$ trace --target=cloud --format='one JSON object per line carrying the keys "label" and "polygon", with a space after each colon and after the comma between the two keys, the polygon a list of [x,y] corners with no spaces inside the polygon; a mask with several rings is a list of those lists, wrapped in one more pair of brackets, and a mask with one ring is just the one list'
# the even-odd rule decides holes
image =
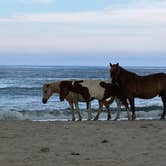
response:
{"label": "cloud", "polygon": [[28,23],[32,22],[39,23],[48,23],[67,24],[88,24],[103,25],[107,26],[108,25],[113,26],[115,25],[120,26],[118,25],[127,26],[125,25],[132,26],[159,26],[165,26],[166,24],[166,9],[162,7],[156,7],[158,8],[152,7],[154,8],[144,8],[128,9],[122,8],[117,10],[113,10],[109,9],[102,11],[79,12],[53,13],[37,13],[19,14],[6,18],[0,18],[0,22],[13,22]]}
{"label": "cloud", "polygon": [[[10,52],[37,52],[35,53],[50,52],[54,53],[61,52],[101,52],[166,52],[165,42],[166,44],[166,10],[164,5],[166,1],[149,1],[145,0],[145,1],[140,0],[139,2],[132,0],[128,5],[124,4],[115,4],[113,8],[108,7],[104,10],[100,11],[78,12],[54,13],[42,13],[20,14],[14,15],[8,18],[0,18],[0,23],[7,23],[8,27],[6,27],[10,33],[18,30],[18,34],[24,30],[29,32],[32,25],[37,27],[38,31],[32,32],[29,37],[27,34],[6,36],[2,35],[0,41],[0,51],[3,52],[7,51]],[[13,23],[17,23],[18,29],[12,30]],[[46,28],[41,32],[42,25]],[[60,30],[56,30],[58,26]]]}
{"label": "cloud", "polygon": [[53,1],[51,0],[32,0],[32,2],[37,3],[49,3]]}
{"label": "cloud", "polygon": [[87,35],[83,36],[58,36],[48,37],[44,36],[38,37],[37,36],[31,37],[33,36],[27,37],[12,37],[14,38],[6,37],[1,37],[0,47],[0,51],[3,52],[15,52],[26,53],[63,53],[113,53],[117,52],[122,53],[152,53],[150,52],[157,53],[162,53],[166,52],[165,41],[166,43],[166,35],[162,35],[166,33],[166,31],[160,34],[154,34],[146,36],[144,35],[120,35],[102,36],[98,35],[92,36]]}
{"label": "cloud", "polygon": [[55,0],[20,0],[21,3],[27,4],[31,5],[29,4],[49,4],[53,2]]}
{"label": "cloud", "polygon": [[[76,12],[46,13],[27,13],[12,15],[11,17],[5,18],[0,18],[0,22],[30,22],[43,23],[74,24],[95,24],[100,25],[98,24],[107,25],[144,25],[159,25],[161,26],[166,24],[166,0],[128,0],[124,2],[125,1],[117,0],[115,1],[113,0],[112,4],[108,6],[103,10],[99,11],[80,12]],[[53,2],[53,0],[22,0],[23,2],[28,3],[41,3],[46,4]]]}
{"label": "cloud", "polygon": [[145,8],[147,9],[166,8],[166,0],[138,0],[140,1],[136,0],[127,0],[123,1],[119,0],[113,0],[111,4],[105,7],[105,10],[115,10],[128,9],[126,10],[133,9],[141,9],[139,8],[144,9],[142,8],[146,9]]}

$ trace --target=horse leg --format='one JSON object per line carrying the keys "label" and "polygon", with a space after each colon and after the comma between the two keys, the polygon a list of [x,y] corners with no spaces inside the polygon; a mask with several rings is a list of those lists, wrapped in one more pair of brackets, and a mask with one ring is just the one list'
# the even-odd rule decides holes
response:
{"label": "horse leg", "polygon": [[126,107],[126,111],[128,119],[129,120],[131,120],[130,112],[128,107]]}
{"label": "horse leg", "polygon": [[109,101],[103,101],[104,106],[105,105],[107,113],[107,120],[110,120],[111,119],[110,106],[114,101],[115,97],[114,96],[112,97],[111,98]]}
{"label": "horse leg", "polygon": [[125,99],[124,102],[125,107],[128,119],[129,120],[131,120],[129,109],[128,102],[127,104],[127,99]]}
{"label": "horse leg", "polygon": [[92,118],[91,108],[91,104],[90,101],[88,101],[86,102],[87,106],[88,115],[88,119],[86,120],[91,120]]}
{"label": "horse leg", "polygon": [[107,120],[110,120],[111,118],[110,108],[109,105],[105,105],[107,112]]}
{"label": "horse leg", "polygon": [[115,101],[117,105],[117,112],[116,116],[114,120],[117,121],[115,120],[119,119],[121,108],[122,102],[117,98],[115,98]]}
{"label": "horse leg", "polygon": [[82,119],[82,117],[80,113],[78,102],[76,102],[75,105],[75,107],[79,117],[78,121],[81,121]]}
{"label": "horse leg", "polygon": [[135,120],[136,119],[135,110],[135,105],[134,98],[129,98],[129,102],[131,107],[132,115],[132,120]]}
{"label": "horse leg", "polygon": [[97,114],[94,119],[94,120],[98,120],[98,119],[103,107],[103,103],[100,99],[99,101],[98,99],[99,107]]}
{"label": "horse leg", "polygon": [[161,116],[161,119],[165,119],[166,109],[166,91],[165,93],[161,95],[162,100],[163,104],[163,108],[164,106],[163,111],[163,112]]}
{"label": "horse leg", "polygon": [[69,102],[70,108],[72,115],[72,121],[75,121],[75,116],[73,103]]}

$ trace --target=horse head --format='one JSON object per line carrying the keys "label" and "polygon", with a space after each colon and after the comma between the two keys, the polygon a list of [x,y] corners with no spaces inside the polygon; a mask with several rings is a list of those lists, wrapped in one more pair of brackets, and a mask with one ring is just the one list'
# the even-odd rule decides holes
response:
{"label": "horse head", "polygon": [[42,100],[43,104],[46,104],[48,100],[52,94],[51,85],[49,84],[44,84],[43,87],[43,95]]}
{"label": "horse head", "polygon": [[105,99],[106,99],[111,96],[119,96],[120,92],[120,88],[118,83],[106,83],[102,81],[101,83],[100,81],[100,86],[104,88],[105,88],[104,100]]}
{"label": "horse head", "polygon": [[110,73],[110,78],[111,78],[113,83],[117,82],[120,72],[120,68],[119,63],[115,64],[111,64],[110,62],[110,68],[111,66]]}

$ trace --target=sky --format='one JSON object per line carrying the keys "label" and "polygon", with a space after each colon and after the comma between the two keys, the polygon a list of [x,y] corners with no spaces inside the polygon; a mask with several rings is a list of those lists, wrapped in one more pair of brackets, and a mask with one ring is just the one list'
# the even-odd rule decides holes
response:
{"label": "sky", "polygon": [[82,0],[12,0],[0,0],[0,59],[0,65],[38,65],[83,66],[108,66],[110,62],[115,63],[119,62],[123,66],[166,66],[166,0]]}

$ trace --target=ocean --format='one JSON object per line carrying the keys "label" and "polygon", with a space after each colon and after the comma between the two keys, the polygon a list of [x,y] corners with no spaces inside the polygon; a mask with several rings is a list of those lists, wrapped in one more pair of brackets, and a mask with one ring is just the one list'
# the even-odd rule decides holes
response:
{"label": "ocean", "polygon": [[[0,66],[0,120],[22,120],[45,121],[53,121],[57,120],[64,121],[71,119],[71,114],[68,103],[66,101],[60,102],[58,94],[53,95],[49,100],[47,104],[42,104],[42,84],[61,80],[74,79],[86,79],[109,80],[109,67],[80,67],[72,66],[74,67],[58,66]],[[137,119],[159,119],[163,108],[161,100],[158,96],[150,100],[136,99],[136,113]],[[166,72],[166,67],[127,67],[125,68],[136,73],[140,75],[146,75],[154,73],[162,72]],[[79,105],[84,119],[87,119],[86,104],[80,102]],[[95,99],[92,103],[92,110],[94,117],[98,107],[98,103]],[[112,113],[112,118],[116,117],[115,116],[116,110],[116,104],[114,103],[110,106]],[[125,121],[126,117],[126,113],[124,107],[122,108],[120,119]],[[104,109],[99,119],[102,120],[106,120],[107,114]]]}

